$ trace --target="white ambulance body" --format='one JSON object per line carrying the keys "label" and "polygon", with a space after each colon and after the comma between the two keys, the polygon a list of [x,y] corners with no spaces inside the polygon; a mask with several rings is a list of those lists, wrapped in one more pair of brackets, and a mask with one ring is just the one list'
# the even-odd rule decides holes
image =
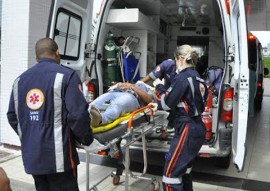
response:
{"label": "white ambulance body", "polygon": [[213,101],[211,111],[211,136],[205,143],[199,152],[201,157],[218,157],[218,164],[225,167],[230,163],[231,152],[233,156],[233,161],[239,171],[243,170],[248,112],[249,86],[249,75],[247,51],[247,39],[246,20],[244,8],[244,0],[55,0],[52,9],[48,34],[52,38],[58,43],[62,57],[61,64],[76,70],[80,76],[82,81],[91,81],[88,85],[89,94],[96,96],[101,95],[104,89],[104,65],[105,55],[104,48],[109,31],[116,37],[134,37],[139,39],[134,51],[140,52],[139,67],[140,77],[144,77],[159,63],[164,59],[172,58],[175,47],[182,44],[189,44],[193,46],[201,57],[206,51],[208,55],[208,66],[218,66],[223,68],[222,82],[218,94]]}

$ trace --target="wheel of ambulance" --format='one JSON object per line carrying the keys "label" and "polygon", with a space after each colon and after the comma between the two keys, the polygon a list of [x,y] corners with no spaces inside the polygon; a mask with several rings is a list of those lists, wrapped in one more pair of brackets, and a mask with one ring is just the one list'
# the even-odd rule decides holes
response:
{"label": "wheel of ambulance", "polygon": [[258,98],[257,100],[256,98],[254,102],[256,103],[254,103],[255,107],[257,110],[261,110],[262,106],[262,99]]}
{"label": "wheel of ambulance", "polygon": [[153,184],[152,191],[159,191],[160,189],[160,185],[159,181],[153,181],[152,186]]}
{"label": "wheel of ambulance", "polygon": [[120,181],[120,176],[118,175],[114,175],[113,178],[113,185],[118,185]]}
{"label": "wheel of ambulance", "polygon": [[216,160],[216,166],[220,167],[221,168],[226,169],[230,166],[231,158],[231,152],[228,156],[224,157],[217,157]]}

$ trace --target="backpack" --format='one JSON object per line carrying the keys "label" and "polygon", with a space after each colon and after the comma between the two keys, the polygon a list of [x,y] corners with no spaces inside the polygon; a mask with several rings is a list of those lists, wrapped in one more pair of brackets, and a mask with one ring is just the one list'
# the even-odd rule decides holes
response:
{"label": "backpack", "polygon": [[223,75],[223,68],[215,66],[211,66],[210,68],[209,66],[204,75],[204,78],[206,83],[209,87],[209,88],[213,90],[213,94],[215,95],[219,95],[218,94],[220,87]]}

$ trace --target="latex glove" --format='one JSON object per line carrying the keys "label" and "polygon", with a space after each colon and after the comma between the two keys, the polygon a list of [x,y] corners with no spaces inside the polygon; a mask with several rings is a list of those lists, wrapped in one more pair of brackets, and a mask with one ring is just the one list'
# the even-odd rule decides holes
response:
{"label": "latex glove", "polygon": [[159,84],[165,85],[164,84],[164,77],[161,81],[158,77],[157,79],[153,81],[153,86],[155,87]]}
{"label": "latex glove", "polygon": [[93,139],[93,142],[88,146],[83,145],[85,146],[83,146],[85,150],[92,153],[96,153],[98,151],[103,149],[101,148],[105,146],[104,145],[100,143],[95,139]]}
{"label": "latex glove", "polygon": [[155,111],[157,111],[158,104],[156,103],[151,103],[152,106],[153,104],[153,108],[151,108]]}

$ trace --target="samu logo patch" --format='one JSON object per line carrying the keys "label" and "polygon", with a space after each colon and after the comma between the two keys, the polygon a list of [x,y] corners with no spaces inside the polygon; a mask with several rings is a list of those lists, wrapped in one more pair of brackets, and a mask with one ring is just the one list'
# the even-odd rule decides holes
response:
{"label": "samu logo patch", "polygon": [[26,99],[26,103],[29,109],[30,108],[32,110],[36,110],[40,108],[43,105],[44,101],[44,95],[42,91],[38,89],[34,88],[36,89],[31,89],[27,94]]}

